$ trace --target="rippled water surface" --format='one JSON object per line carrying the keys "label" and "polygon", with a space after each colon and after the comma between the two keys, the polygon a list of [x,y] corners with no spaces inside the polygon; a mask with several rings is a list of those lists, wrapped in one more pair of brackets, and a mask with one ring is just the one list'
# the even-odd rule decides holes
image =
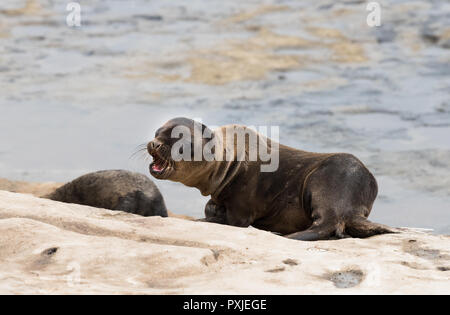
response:
{"label": "rippled water surface", "polygon": [[[382,27],[369,28],[366,23],[366,1],[218,1],[144,1],[80,1],[82,9],[82,27],[74,29],[66,25],[66,1],[34,0],[3,1],[0,5],[0,177],[36,181],[67,181],[86,172],[100,169],[123,168],[147,173],[148,160],[138,155],[130,158],[138,145],[149,140],[158,126],[173,116],[200,118],[209,125],[235,123],[250,125],[279,125],[282,143],[306,150],[322,152],[351,152],[365,162],[378,178],[380,193],[371,215],[373,220],[392,225],[432,228],[438,233],[450,233],[450,1],[379,1],[382,7]],[[169,208],[178,213],[201,216],[206,200],[195,190],[178,184],[158,181]]]}

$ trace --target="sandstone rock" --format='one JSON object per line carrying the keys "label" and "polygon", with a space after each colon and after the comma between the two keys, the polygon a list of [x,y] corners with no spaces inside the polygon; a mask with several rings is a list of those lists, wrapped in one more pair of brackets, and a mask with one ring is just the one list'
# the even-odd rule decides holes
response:
{"label": "sandstone rock", "polygon": [[0,191],[0,293],[15,294],[94,294],[98,293],[119,294],[303,294],[311,293],[356,294],[380,293],[391,294],[450,293],[450,236],[434,236],[419,231],[407,230],[402,234],[377,236],[369,239],[348,239],[332,241],[306,242],[291,240],[252,228],[239,228],[208,223],[193,222],[174,218],[147,217],[71,204],[66,204],[15,193]]}
{"label": "sandstone rock", "polygon": [[62,183],[50,182],[42,182],[44,183],[34,182],[17,181],[9,180],[4,178],[0,178],[0,190],[2,190],[14,192],[34,195],[38,197],[41,197],[51,193],[52,192],[63,185]]}

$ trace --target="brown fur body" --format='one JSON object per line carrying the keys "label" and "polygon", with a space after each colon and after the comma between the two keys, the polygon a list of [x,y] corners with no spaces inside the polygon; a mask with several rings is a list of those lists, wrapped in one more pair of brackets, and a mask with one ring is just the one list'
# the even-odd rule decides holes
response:
{"label": "brown fur body", "polygon": [[[291,238],[302,240],[313,240],[348,237],[366,237],[378,234],[394,232],[390,228],[367,220],[378,191],[376,179],[359,160],[351,154],[339,153],[322,154],[298,150],[279,144],[279,166],[274,172],[261,172],[261,161],[184,161],[174,162],[167,154],[176,140],[170,137],[172,129],[179,124],[193,128],[193,120],[178,118],[170,121],[157,131],[155,138],[148,146],[149,153],[154,156],[162,156],[168,165],[161,174],[150,171],[155,178],[174,180],[199,189],[203,195],[210,195],[211,199],[205,207],[206,221],[242,227],[252,226],[284,235]],[[233,125],[220,128],[213,133],[223,133],[230,128],[237,128]],[[272,141],[266,137],[268,148],[273,149]],[[160,150],[166,152],[161,155]]]}

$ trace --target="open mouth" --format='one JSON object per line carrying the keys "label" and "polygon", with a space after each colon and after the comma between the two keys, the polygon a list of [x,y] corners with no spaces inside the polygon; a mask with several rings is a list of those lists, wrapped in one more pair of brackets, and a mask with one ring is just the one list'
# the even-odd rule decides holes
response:
{"label": "open mouth", "polygon": [[152,153],[153,161],[150,165],[150,171],[152,174],[159,175],[163,175],[168,168],[169,168],[170,164],[168,160],[161,157],[158,153],[154,153],[153,155]]}

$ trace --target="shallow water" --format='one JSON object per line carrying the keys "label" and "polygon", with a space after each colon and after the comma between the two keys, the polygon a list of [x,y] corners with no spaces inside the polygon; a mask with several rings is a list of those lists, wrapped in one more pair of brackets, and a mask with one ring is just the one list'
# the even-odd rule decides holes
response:
{"label": "shallow water", "polygon": [[[217,1],[144,1],[82,1],[82,27],[75,29],[66,26],[65,1],[3,1],[0,5],[0,139],[0,177],[36,181],[66,181],[89,171],[115,168],[128,169],[147,173],[148,163],[143,155],[130,158],[138,145],[147,142],[160,124],[175,116],[199,118],[211,126],[232,123],[280,126],[280,142],[306,150],[324,152],[351,152],[365,162],[378,178],[380,193],[371,215],[372,219],[389,225],[431,228],[438,233],[450,233],[450,3],[446,1],[382,1],[382,27],[372,29],[366,25],[366,1]],[[196,190],[174,183],[158,181],[169,208],[178,213],[201,217],[206,200]]]}

